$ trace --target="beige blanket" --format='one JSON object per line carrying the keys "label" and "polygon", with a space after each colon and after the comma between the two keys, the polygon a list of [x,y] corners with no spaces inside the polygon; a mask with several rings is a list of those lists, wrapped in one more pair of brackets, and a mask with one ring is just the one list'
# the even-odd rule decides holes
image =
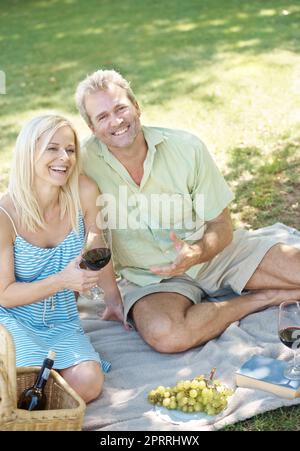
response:
{"label": "beige blanket", "polygon": [[[254,353],[286,360],[292,359],[292,352],[279,341],[277,333],[277,320],[278,308],[274,307],[248,316],[239,322],[234,323],[219,337],[198,348],[180,354],[160,354],[151,349],[135,331],[127,332],[119,323],[102,321],[97,314],[105,308],[102,302],[97,303],[81,298],[79,304],[83,325],[97,351],[113,365],[106,377],[103,393],[98,399],[87,406],[84,424],[84,430],[113,431],[155,431],[215,430],[276,408],[300,403],[300,399],[292,400],[278,397],[270,393],[258,390],[237,388],[226,410],[216,417],[190,421],[179,421],[159,415],[147,401],[147,393],[159,385],[173,386],[178,379],[188,379],[200,374],[209,372],[212,367],[217,367],[216,377],[229,386],[235,389],[235,370]],[[276,224],[272,227],[261,229],[262,234],[272,231],[282,238],[282,241],[296,246],[300,248],[300,233],[281,224]]]}

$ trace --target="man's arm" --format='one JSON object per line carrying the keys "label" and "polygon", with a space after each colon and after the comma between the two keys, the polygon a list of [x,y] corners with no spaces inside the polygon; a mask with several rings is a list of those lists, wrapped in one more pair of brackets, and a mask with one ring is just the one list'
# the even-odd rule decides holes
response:
{"label": "man's arm", "polygon": [[156,274],[171,277],[183,274],[190,268],[195,265],[209,261],[222,251],[227,246],[231,243],[233,236],[233,232],[230,214],[228,208],[225,208],[222,213],[212,220],[207,222],[207,227],[202,239],[191,245],[178,238],[174,232],[170,232],[170,238],[173,242],[178,254],[175,260],[172,264],[164,266],[151,267],[150,271]]}
{"label": "man's arm", "polygon": [[193,264],[202,263],[211,260],[231,243],[233,236],[233,230],[230,215],[228,208],[225,208],[219,216],[212,220],[207,222],[207,227],[203,236],[202,239],[190,246],[198,255],[198,261]]}
{"label": "man's arm", "polygon": [[[112,260],[103,268],[99,271],[97,271],[98,281],[104,292],[104,300],[106,307],[101,319],[110,320],[115,320],[123,322],[125,329],[129,330],[129,326],[124,321],[123,305],[121,295],[116,280]],[[91,178],[81,174],[79,182],[81,203],[84,216],[85,228],[97,221],[97,218],[100,213],[100,209],[97,205],[97,199],[100,193],[97,185]]]}

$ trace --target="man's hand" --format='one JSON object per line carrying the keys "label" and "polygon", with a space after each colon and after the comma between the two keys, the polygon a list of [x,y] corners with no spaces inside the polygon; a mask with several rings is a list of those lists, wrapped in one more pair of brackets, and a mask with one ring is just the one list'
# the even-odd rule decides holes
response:
{"label": "man's hand", "polygon": [[124,315],[123,305],[122,303],[106,302],[106,307],[101,317],[102,320],[111,321],[118,321],[122,323],[123,323],[125,329],[127,330],[131,330],[131,327],[125,322]]}
{"label": "man's hand", "polygon": [[171,230],[170,234],[170,238],[173,242],[175,249],[177,253],[177,257],[172,264],[164,266],[154,266],[150,267],[150,271],[158,275],[161,275],[169,277],[178,276],[184,274],[188,269],[197,264],[201,262],[201,253],[199,244],[196,249],[196,247],[188,244],[176,236],[175,232]]}
{"label": "man's hand", "polygon": [[197,264],[203,263],[211,260],[232,242],[233,234],[229,210],[226,208],[214,219],[206,222],[206,229],[202,238],[198,241],[190,245],[178,238],[174,232],[170,232],[170,238],[173,242],[178,255],[172,264],[164,266],[151,266],[150,271],[156,274],[168,277],[178,276],[184,274],[188,269]]}

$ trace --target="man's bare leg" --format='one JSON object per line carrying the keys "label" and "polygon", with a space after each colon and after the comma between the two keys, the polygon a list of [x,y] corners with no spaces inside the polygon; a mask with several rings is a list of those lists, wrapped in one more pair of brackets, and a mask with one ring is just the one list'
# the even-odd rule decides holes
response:
{"label": "man's bare leg", "polygon": [[300,288],[300,250],[293,247],[281,244],[276,244],[266,254],[245,287],[247,289],[253,290],[262,289],[291,289]]}
{"label": "man's bare leg", "polygon": [[157,351],[165,353],[181,352],[202,344],[219,335],[233,322],[239,320],[249,314],[273,306],[278,305],[285,300],[294,300],[300,298],[300,289],[293,290],[262,290],[217,303],[211,302],[193,305],[188,298],[176,293],[155,293],[140,299],[133,307],[133,316],[137,329],[145,341]]}

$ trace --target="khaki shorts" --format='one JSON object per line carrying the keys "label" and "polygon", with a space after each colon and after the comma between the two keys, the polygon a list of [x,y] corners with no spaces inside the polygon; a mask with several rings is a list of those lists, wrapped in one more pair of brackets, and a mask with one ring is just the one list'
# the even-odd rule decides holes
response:
{"label": "khaki shorts", "polygon": [[260,236],[260,233],[238,230],[234,232],[234,237],[232,243],[228,246],[219,254],[210,261],[204,264],[197,275],[195,279],[185,275],[161,280],[160,282],[141,287],[127,280],[123,279],[118,284],[123,297],[124,309],[124,314],[126,319],[133,305],[139,300],[145,296],[153,293],[170,292],[180,293],[196,304],[201,302],[206,297],[217,297],[227,295],[233,292],[240,295],[248,281],[267,252],[275,245],[284,242],[271,236]]}

